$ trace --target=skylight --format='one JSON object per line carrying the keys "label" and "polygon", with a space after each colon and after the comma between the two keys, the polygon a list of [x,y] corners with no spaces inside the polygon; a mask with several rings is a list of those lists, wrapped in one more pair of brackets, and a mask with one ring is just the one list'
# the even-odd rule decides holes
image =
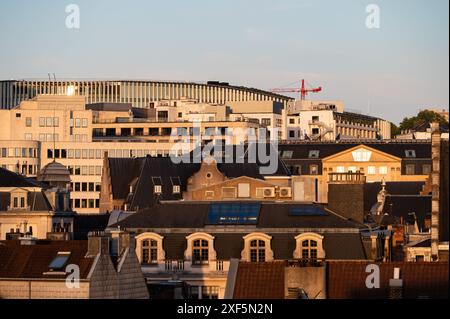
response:
{"label": "skylight", "polygon": [[289,215],[294,216],[327,216],[327,214],[321,207],[313,206],[302,206],[300,207],[294,207],[290,209]]}
{"label": "skylight", "polygon": [[69,258],[71,253],[69,252],[58,252],[57,256],[53,259],[49,266],[50,270],[62,270],[63,268],[66,264]]}
{"label": "skylight", "polygon": [[260,203],[214,203],[209,206],[209,208],[207,220],[207,224],[213,225],[216,224],[233,224],[237,225],[242,224],[257,224],[261,205]]}

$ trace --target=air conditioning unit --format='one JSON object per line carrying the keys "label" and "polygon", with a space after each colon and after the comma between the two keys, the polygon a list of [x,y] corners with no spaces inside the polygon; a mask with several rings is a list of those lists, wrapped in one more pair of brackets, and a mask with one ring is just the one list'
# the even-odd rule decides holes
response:
{"label": "air conditioning unit", "polygon": [[265,187],[267,188],[262,188],[262,189],[263,196],[261,197],[267,198],[271,198],[275,197],[275,188],[273,187]]}
{"label": "air conditioning unit", "polygon": [[279,194],[279,196],[283,198],[287,198],[292,197],[292,191],[291,187],[280,187]]}

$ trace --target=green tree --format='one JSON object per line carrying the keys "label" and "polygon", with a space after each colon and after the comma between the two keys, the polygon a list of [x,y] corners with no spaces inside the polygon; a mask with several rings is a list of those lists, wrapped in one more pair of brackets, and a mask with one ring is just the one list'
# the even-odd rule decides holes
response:
{"label": "green tree", "polygon": [[421,111],[415,116],[409,118],[405,117],[401,123],[400,122],[399,129],[400,131],[405,130],[410,130],[420,125],[427,124],[437,121],[442,125],[448,129],[449,123],[444,117],[437,113],[433,111],[429,110],[424,110],[422,111]]}

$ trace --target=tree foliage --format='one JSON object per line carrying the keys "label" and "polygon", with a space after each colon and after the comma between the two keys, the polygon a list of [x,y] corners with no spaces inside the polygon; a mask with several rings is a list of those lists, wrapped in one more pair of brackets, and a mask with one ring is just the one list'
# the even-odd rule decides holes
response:
{"label": "tree foliage", "polygon": [[415,116],[409,118],[405,117],[401,123],[400,122],[399,129],[401,131],[406,130],[410,130],[420,125],[427,124],[438,121],[440,124],[448,128],[449,124],[447,120],[444,117],[437,113],[433,111],[429,110],[425,110],[421,111]]}

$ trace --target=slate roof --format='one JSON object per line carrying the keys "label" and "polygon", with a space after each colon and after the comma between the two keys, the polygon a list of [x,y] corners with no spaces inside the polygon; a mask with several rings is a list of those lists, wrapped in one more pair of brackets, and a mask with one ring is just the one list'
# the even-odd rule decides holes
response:
{"label": "slate roof", "polygon": [[[318,204],[292,203],[257,202],[249,201],[247,203],[261,203],[261,208],[256,228],[350,228],[359,229],[365,226],[345,219],[324,208],[323,206]],[[158,204],[150,208],[143,209],[111,227],[119,226],[127,228],[202,228],[207,226],[207,218],[209,207],[212,202],[170,202]],[[292,216],[289,211],[293,208],[307,208],[311,206],[322,211],[324,216]],[[228,202],[216,202],[223,204]]]}
{"label": "slate roof", "polygon": [[76,214],[74,217],[74,225],[73,223],[74,234],[73,235],[75,240],[88,240],[88,233],[98,231],[104,231],[108,225],[108,221],[110,217],[110,214]]}
{"label": "slate roof", "polygon": [[416,299],[422,297],[448,299],[449,269],[448,262],[414,262],[410,263],[398,262],[376,263],[380,268],[380,289],[367,289],[365,284],[367,276],[366,267],[369,263],[365,261],[332,261],[327,263],[327,298],[332,299],[369,299],[380,298],[387,299],[389,296],[389,281],[393,276],[395,267],[400,268],[400,275],[403,280],[403,297],[406,299]]}
{"label": "slate roof", "polygon": [[[289,216],[289,209],[293,207],[311,206],[320,207],[320,205],[306,204],[300,204],[262,203],[258,223],[245,229],[234,230],[235,225],[228,225],[212,226],[207,224],[207,216],[210,203],[206,202],[180,202],[178,203],[163,203],[136,213],[114,225],[110,228],[119,226],[123,229],[133,230],[139,233],[147,231],[154,231],[164,237],[163,246],[167,259],[183,259],[186,248],[186,237],[192,233],[192,229],[209,233],[215,237],[214,244],[218,259],[227,260],[233,258],[240,258],[244,245],[243,237],[249,233],[261,231],[272,237],[271,245],[274,252],[274,258],[281,260],[292,259],[296,244],[295,238],[298,234],[294,231],[282,230],[292,228],[304,228],[321,233],[324,237],[323,245],[326,252],[326,258],[335,259],[366,259],[359,231],[364,226],[344,219],[326,210],[322,210],[327,214],[323,216]],[[341,229],[341,232],[327,232],[323,233],[319,230],[324,228]]]}
{"label": "slate roof", "polygon": [[[136,209],[149,207],[161,200],[178,200],[182,199],[182,194],[173,194],[173,185],[179,184],[182,192],[187,190],[187,182],[190,177],[200,170],[201,164],[201,158],[196,155],[202,153],[193,151],[184,158],[180,163],[176,163],[169,157],[120,158],[108,158],[109,164],[113,196],[114,199],[126,199],[126,203],[130,204],[130,209]],[[264,165],[258,161],[254,162],[249,158],[249,152],[253,152],[257,153],[259,146],[253,146],[257,144],[251,144],[244,147],[247,152],[243,160],[234,157],[233,163],[227,163],[228,159],[222,154],[218,152],[217,156],[220,160],[217,165],[218,169],[229,178],[234,178],[244,176],[259,179],[264,179],[260,171],[260,167]],[[276,151],[272,149],[277,158],[278,164],[276,172],[268,175],[286,176],[290,174],[284,163],[279,159]],[[162,185],[162,193],[159,195],[153,194],[152,190],[155,185]],[[133,185],[133,194],[129,194],[130,189],[130,185]],[[236,146],[233,146],[233,154],[236,155]],[[269,150],[270,146],[268,143],[265,148]]]}
{"label": "slate roof", "polygon": [[431,159],[431,142],[399,142],[395,141],[383,142],[372,142],[368,141],[352,142],[339,142],[335,143],[325,142],[315,142],[293,143],[284,143],[279,145],[279,150],[282,151],[289,150],[293,151],[292,159],[309,159],[309,151],[315,150],[319,150],[319,160],[357,146],[364,145],[400,158],[407,158],[405,151],[408,150],[414,150],[416,154],[416,158],[422,158]]}
{"label": "slate roof", "polygon": [[384,213],[395,217],[398,221],[401,217],[406,221],[410,216],[409,214],[414,212],[416,216],[419,229],[425,229],[425,218],[431,214],[431,196],[393,196],[391,195],[386,197],[384,208]]}
{"label": "slate roof", "polygon": [[26,279],[30,278],[63,278],[66,276],[50,275],[44,275],[44,273],[49,271],[49,266],[53,259],[57,256],[58,252],[72,252],[66,264],[77,264],[80,268],[80,275],[81,279],[86,279],[95,258],[86,258],[87,246],[87,241],[39,241],[34,245],[21,245],[20,241],[2,241],[0,244],[0,278],[22,278]]}
{"label": "slate roof", "polygon": [[20,175],[5,169],[4,168],[0,168],[0,187],[41,187],[44,185],[42,184],[37,181]]}
{"label": "slate roof", "polygon": [[[419,195],[426,182],[386,182],[386,190],[388,194],[393,195]],[[364,186],[364,208],[365,212],[369,212],[373,205],[377,203],[377,196],[380,191],[382,187],[380,182],[375,182],[371,183],[366,183]]]}
{"label": "slate roof", "polygon": [[[44,192],[28,192],[27,197],[27,202],[30,207],[30,211],[49,211],[53,210],[53,209],[48,200]],[[0,192],[0,211],[8,211],[8,206],[10,206],[11,197],[9,192]]]}

